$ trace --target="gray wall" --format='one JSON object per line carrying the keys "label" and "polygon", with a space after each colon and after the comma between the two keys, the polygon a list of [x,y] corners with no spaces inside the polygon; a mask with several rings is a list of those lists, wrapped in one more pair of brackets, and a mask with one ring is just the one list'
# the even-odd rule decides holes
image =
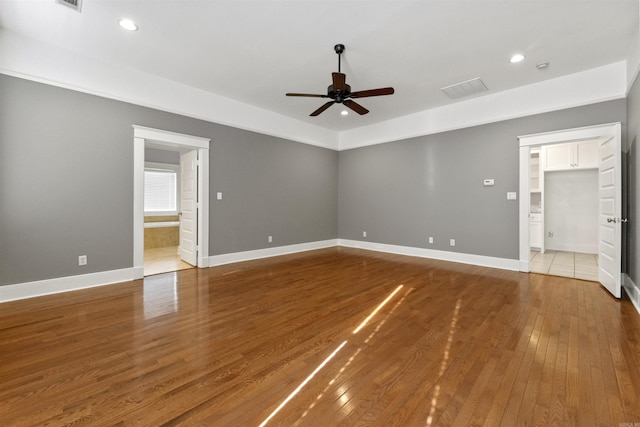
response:
{"label": "gray wall", "polygon": [[[223,192],[223,201],[211,196],[211,227],[210,254],[215,255],[290,244],[318,241],[337,238],[338,152],[230,128],[217,130],[214,138],[212,155],[213,173],[211,193]],[[273,235],[273,243],[268,243],[268,235]]]}
{"label": "gray wall", "polygon": [[[220,254],[268,247],[267,235],[274,235],[274,245],[285,245],[337,238],[337,152],[255,133],[7,76],[0,74],[0,285],[10,284],[133,267],[133,124],[211,138],[211,192],[224,191],[223,202],[211,197],[210,228],[210,254]],[[77,265],[78,255],[88,255],[88,265],[83,267]]]}
{"label": "gray wall", "polygon": [[627,130],[628,134],[626,156],[626,165],[627,187],[625,192],[628,196],[627,199],[626,210],[628,222],[623,228],[626,232],[627,239],[626,244],[627,255],[626,258],[626,272],[637,286],[640,286],[639,268],[640,256],[640,241],[638,238],[638,224],[640,224],[640,214],[637,201],[640,196],[640,176],[638,173],[638,166],[640,159],[640,155],[638,152],[638,139],[640,139],[640,78],[637,77],[632,86],[627,98],[628,127]]}
{"label": "gray wall", "polygon": [[[611,122],[626,122],[626,103],[623,99],[432,135],[340,152],[339,164],[339,238],[457,252],[518,260],[518,201],[506,201],[506,192],[519,189],[519,155],[518,136],[523,135]],[[494,178],[495,187],[482,187],[484,178]],[[456,239],[456,247],[449,247],[450,238]],[[428,244],[429,235],[435,238],[434,244]],[[362,237],[362,231],[367,231],[367,238]]]}
{"label": "gray wall", "polygon": [[[518,259],[518,202],[506,201],[506,191],[518,191],[518,135],[620,121],[626,126],[627,101],[619,100],[336,153],[333,151],[2,75],[0,77],[0,285],[132,267],[133,189],[133,124],[211,138],[210,255],[214,255],[336,238],[353,239],[506,258]],[[635,197],[630,197],[629,270],[637,284],[638,238],[632,224],[638,219]],[[630,134],[634,141],[640,127],[637,119],[640,95],[637,83],[629,97]],[[628,170],[631,181],[628,191],[637,196],[637,151],[635,142],[631,144]],[[88,255],[88,266],[77,267],[77,255]],[[495,187],[482,187],[483,178],[495,178]],[[221,202],[212,197],[220,190],[225,195]],[[456,238],[456,247],[450,248],[448,239]],[[428,235],[436,239],[432,246],[427,243]],[[268,244],[267,235],[274,236],[274,243]]]}

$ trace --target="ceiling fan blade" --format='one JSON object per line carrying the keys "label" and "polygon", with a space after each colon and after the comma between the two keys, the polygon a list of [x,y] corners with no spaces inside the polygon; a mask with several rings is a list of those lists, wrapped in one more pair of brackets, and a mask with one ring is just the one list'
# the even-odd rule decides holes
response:
{"label": "ceiling fan blade", "polygon": [[377,96],[394,94],[394,89],[391,87],[385,87],[387,88],[382,88],[369,90],[359,91],[351,93],[350,98],[359,98]]}
{"label": "ceiling fan blade", "polygon": [[370,111],[365,108],[359,104],[349,99],[343,102],[343,104],[357,113],[361,115],[367,114]]}
{"label": "ceiling fan blade", "polygon": [[332,73],[333,84],[333,88],[335,91],[339,91],[344,92],[346,88],[346,75],[342,73],[334,73],[336,72]]}
{"label": "ceiling fan blade", "polygon": [[286,96],[303,97],[313,97],[324,98],[328,98],[328,96],[327,95],[313,94],[294,93],[286,93]]}
{"label": "ceiling fan blade", "polygon": [[330,101],[324,104],[319,108],[310,114],[310,116],[317,116],[327,109],[328,108],[336,102],[334,101]]}

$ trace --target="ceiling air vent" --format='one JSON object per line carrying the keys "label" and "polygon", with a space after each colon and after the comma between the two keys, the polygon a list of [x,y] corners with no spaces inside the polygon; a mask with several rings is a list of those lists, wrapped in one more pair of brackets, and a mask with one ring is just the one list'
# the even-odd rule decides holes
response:
{"label": "ceiling air vent", "polygon": [[445,93],[449,98],[453,99],[457,99],[469,96],[486,91],[489,90],[488,89],[482,80],[478,77],[473,79],[462,82],[441,88],[441,91]]}
{"label": "ceiling air vent", "polygon": [[69,7],[77,11],[77,12],[81,12],[82,2],[82,0],[56,0],[56,3],[64,5]]}

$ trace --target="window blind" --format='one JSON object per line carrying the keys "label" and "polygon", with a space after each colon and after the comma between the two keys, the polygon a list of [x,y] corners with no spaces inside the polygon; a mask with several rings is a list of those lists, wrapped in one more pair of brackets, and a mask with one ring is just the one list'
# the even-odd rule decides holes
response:
{"label": "window blind", "polygon": [[175,171],[169,170],[151,170],[147,169],[144,173],[144,210],[146,213],[155,212],[177,212],[177,175]]}

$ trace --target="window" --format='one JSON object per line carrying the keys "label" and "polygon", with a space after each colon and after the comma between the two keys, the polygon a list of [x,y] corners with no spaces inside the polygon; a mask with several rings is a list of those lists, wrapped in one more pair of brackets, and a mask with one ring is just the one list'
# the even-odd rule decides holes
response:
{"label": "window", "polygon": [[177,166],[171,165],[158,165],[162,167],[145,167],[144,176],[144,209],[145,215],[174,215],[178,213],[178,175]]}

